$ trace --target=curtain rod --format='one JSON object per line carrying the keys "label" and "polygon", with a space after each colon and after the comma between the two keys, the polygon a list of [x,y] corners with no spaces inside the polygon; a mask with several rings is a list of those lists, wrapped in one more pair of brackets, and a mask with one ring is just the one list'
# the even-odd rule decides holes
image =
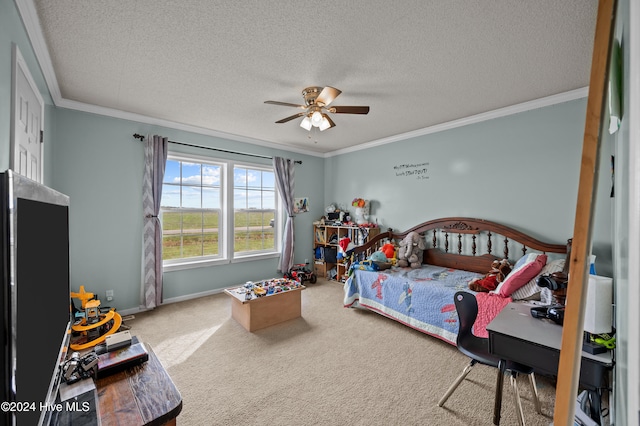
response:
{"label": "curtain rod", "polygon": [[[235,154],[254,157],[261,158],[269,159],[273,159],[273,157],[247,153],[236,151],[227,150],[216,148],[198,145],[180,142],[173,141],[169,140],[168,142],[174,144],[186,146],[217,151],[226,153]],[[144,141],[145,137],[146,136],[136,133],[132,135],[135,139],[139,139],[140,141]],[[296,164],[302,164],[302,161],[296,160],[293,162]]]}

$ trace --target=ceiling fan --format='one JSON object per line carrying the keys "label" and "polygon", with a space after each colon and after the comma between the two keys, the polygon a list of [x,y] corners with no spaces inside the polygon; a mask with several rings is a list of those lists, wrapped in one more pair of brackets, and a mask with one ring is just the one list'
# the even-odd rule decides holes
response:
{"label": "ceiling fan", "polygon": [[304,111],[282,119],[275,123],[284,123],[300,117],[304,117],[299,125],[307,130],[317,126],[321,132],[336,125],[327,113],[338,114],[368,114],[369,110],[369,106],[329,106],[334,99],[341,94],[340,90],[329,86],[323,87],[312,86],[305,88],[302,92],[305,104],[303,105],[289,103],[276,101],[265,101],[266,104],[270,104],[300,108]]}

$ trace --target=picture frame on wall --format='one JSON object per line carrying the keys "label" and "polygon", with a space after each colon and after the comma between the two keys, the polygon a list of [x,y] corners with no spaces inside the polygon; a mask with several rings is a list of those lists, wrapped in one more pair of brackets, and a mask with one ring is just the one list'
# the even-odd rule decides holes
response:
{"label": "picture frame on wall", "polygon": [[294,201],[294,214],[308,212],[309,210],[309,204],[308,197],[303,197],[299,198],[295,198]]}

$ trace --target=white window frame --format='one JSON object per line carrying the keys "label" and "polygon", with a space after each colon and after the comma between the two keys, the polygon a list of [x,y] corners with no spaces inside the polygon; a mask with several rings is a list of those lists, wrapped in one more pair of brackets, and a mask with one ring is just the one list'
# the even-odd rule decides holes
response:
{"label": "white window frame", "polygon": [[241,167],[256,170],[269,171],[275,173],[274,167],[260,164],[245,162],[236,162],[230,161],[228,170],[227,191],[230,195],[227,205],[227,215],[230,225],[227,229],[227,249],[230,254],[231,262],[236,263],[278,257],[280,256],[281,248],[281,240],[282,206],[277,186],[275,184],[275,205],[274,230],[275,250],[268,250],[256,251],[248,253],[234,253],[235,212],[234,197],[234,183],[233,179],[235,167]]}
{"label": "white window frame", "polygon": [[215,165],[221,167],[220,179],[221,197],[221,210],[219,222],[223,230],[219,232],[220,244],[220,254],[215,256],[174,259],[163,261],[163,271],[167,272],[188,269],[259,260],[279,257],[281,249],[281,231],[283,214],[281,199],[276,185],[274,232],[275,246],[274,250],[267,250],[255,252],[234,253],[234,182],[233,175],[235,167],[241,167],[256,170],[263,170],[275,172],[272,166],[248,162],[239,162],[202,155],[168,151],[168,160],[172,160]]}

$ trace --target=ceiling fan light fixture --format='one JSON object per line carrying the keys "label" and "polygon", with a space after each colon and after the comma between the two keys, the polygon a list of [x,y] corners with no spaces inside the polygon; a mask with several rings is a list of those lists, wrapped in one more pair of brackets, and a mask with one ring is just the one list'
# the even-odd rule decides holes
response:
{"label": "ceiling fan light fixture", "polygon": [[270,104],[303,109],[306,111],[289,116],[277,121],[278,124],[285,123],[303,117],[299,125],[307,131],[311,131],[314,126],[322,131],[336,126],[329,114],[368,114],[369,110],[369,106],[329,106],[341,92],[340,90],[329,86],[323,87],[314,86],[305,88],[302,92],[304,100],[304,105],[295,104],[287,102],[273,101],[265,101],[266,104]]}
{"label": "ceiling fan light fixture", "polygon": [[322,119],[320,125],[318,126],[320,131],[323,131],[331,127],[331,124],[325,114],[322,114]]}
{"label": "ceiling fan light fixture", "polygon": [[313,112],[313,113],[311,116],[311,124],[315,127],[319,127],[322,123],[323,119],[323,115],[317,110]]}
{"label": "ceiling fan light fixture", "polygon": [[310,131],[312,127],[312,121],[308,115],[304,117],[300,124],[300,127],[304,128],[305,130]]}

